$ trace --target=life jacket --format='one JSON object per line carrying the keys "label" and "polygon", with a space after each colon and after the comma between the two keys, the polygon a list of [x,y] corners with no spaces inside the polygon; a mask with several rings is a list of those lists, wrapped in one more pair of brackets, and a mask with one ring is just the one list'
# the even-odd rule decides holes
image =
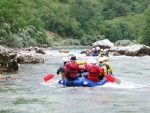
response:
{"label": "life jacket", "polygon": [[102,69],[104,73],[102,74],[100,74],[100,76],[106,74],[104,75],[108,74],[107,71],[108,73],[107,68],[107,67],[102,64],[99,64],[99,65]]}
{"label": "life jacket", "polygon": [[86,54],[89,55],[91,53],[90,50],[86,50]]}
{"label": "life jacket", "polygon": [[103,63],[103,66],[106,66],[107,70],[111,69],[110,68],[108,64],[107,63]]}
{"label": "life jacket", "polygon": [[97,50],[95,49],[92,51],[95,53],[97,53]]}
{"label": "life jacket", "polygon": [[95,82],[99,81],[99,71],[98,66],[94,65],[91,65],[88,71],[89,71],[88,79],[89,79]]}
{"label": "life jacket", "polygon": [[71,79],[78,77],[78,64],[76,62],[70,61],[72,62],[68,62],[65,67],[65,74],[66,78]]}
{"label": "life jacket", "polygon": [[76,60],[76,62],[78,65],[82,65],[86,62],[84,61]]}
{"label": "life jacket", "polygon": [[104,61],[103,66],[105,66],[107,70],[107,74],[113,73],[112,72],[112,68],[111,68],[109,63],[105,62]]}

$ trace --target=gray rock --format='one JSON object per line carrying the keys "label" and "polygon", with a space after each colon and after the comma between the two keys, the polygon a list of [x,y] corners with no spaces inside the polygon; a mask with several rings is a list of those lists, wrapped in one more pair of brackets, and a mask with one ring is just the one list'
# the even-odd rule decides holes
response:
{"label": "gray rock", "polygon": [[136,44],[136,45],[121,47],[114,47],[109,49],[109,52],[117,52],[121,55],[132,56],[139,56],[150,55],[150,47],[149,47],[145,45]]}
{"label": "gray rock", "polygon": [[125,55],[128,56],[139,56],[150,55],[150,47],[149,47],[145,45],[135,45],[131,46],[126,52],[125,50]]}
{"label": "gray rock", "polygon": [[110,48],[114,47],[114,43],[111,42],[107,39],[103,39],[105,40],[101,40],[94,42],[92,46],[94,47],[99,46],[101,48],[105,49],[106,48]]}
{"label": "gray rock", "polygon": [[42,48],[37,48],[35,49],[36,53],[45,54],[46,54]]}
{"label": "gray rock", "polygon": [[44,63],[44,59],[42,58],[38,58],[34,56],[28,55],[22,55],[17,58],[17,62],[22,64],[29,63]]}
{"label": "gray rock", "polygon": [[121,54],[117,52],[115,52],[114,51],[113,56],[120,56]]}
{"label": "gray rock", "polygon": [[19,67],[18,68],[18,64],[16,60],[15,61],[15,57],[18,55],[15,53],[10,52],[8,49],[7,49],[1,46],[0,47],[0,70],[1,72],[8,71],[6,72],[13,71],[17,71]]}

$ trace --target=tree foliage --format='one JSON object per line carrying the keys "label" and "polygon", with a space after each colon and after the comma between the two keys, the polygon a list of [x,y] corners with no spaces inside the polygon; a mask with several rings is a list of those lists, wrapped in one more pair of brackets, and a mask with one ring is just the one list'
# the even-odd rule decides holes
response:
{"label": "tree foliage", "polygon": [[139,39],[140,43],[142,43],[150,46],[150,6],[147,11],[145,13],[144,17],[145,21],[144,22],[144,26],[142,30],[141,37]]}
{"label": "tree foliage", "polygon": [[[0,0],[0,43],[8,46],[15,47],[21,47],[34,46],[40,44],[48,44],[50,47],[54,44],[58,45],[59,42],[56,42],[58,37],[50,37],[46,35],[45,31],[49,31],[57,34],[64,39],[69,38],[67,40],[61,43],[67,43],[74,42],[70,44],[78,45],[79,44],[85,45],[89,45],[100,38],[97,37],[103,37],[108,39],[114,42],[118,40],[125,40],[123,39],[132,40],[138,40],[142,43],[149,45],[149,35],[150,17],[149,15],[150,9],[148,9],[150,2],[149,0]],[[74,39],[73,41],[69,39]],[[50,42],[54,41],[55,43]]]}

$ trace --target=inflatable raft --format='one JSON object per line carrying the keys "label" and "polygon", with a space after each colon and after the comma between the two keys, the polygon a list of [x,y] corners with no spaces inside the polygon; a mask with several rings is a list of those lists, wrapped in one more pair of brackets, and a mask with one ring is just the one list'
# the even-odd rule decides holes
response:
{"label": "inflatable raft", "polygon": [[103,85],[108,82],[105,77],[101,80],[97,82],[94,82],[88,79],[83,77],[79,77],[79,78],[74,79],[76,80],[70,81],[64,78],[58,81],[58,84],[60,84],[68,86],[78,86],[89,87],[93,87]]}
{"label": "inflatable raft", "polygon": [[69,50],[59,50],[60,53],[69,53]]}

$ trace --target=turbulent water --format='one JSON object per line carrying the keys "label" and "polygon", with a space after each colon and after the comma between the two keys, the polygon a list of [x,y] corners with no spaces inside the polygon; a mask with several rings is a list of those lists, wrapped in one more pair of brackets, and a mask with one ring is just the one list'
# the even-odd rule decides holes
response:
{"label": "turbulent water", "polygon": [[[53,79],[48,82],[43,82],[43,77],[51,73],[55,73],[58,68],[62,65],[62,58],[69,55],[67,54],[61,54],[56,50],[45,51],[50,55],[46,56],[42,56],[46,59],[44,64],[21,64],[19,71],[15,73],[18,79],[14,80],[0,81],[0,113],[149,113],[150,111],[150,76],[150,56],[138,57],[128,57],[124,56],[114,57],[110,57],[110,62],[113,68],[113,73],[115,77],[120,79],[122,82],[119,86],[114,83],[108,83],[103,86],[95,87],[67,87],[57,84],[58,80],[62,77],[60,75],[56,75]],[[79,59],[85,59],[85,55],[79,54],[81,50],[77,49],[71,49],[69,54],[73,53],[77,55]]]}

